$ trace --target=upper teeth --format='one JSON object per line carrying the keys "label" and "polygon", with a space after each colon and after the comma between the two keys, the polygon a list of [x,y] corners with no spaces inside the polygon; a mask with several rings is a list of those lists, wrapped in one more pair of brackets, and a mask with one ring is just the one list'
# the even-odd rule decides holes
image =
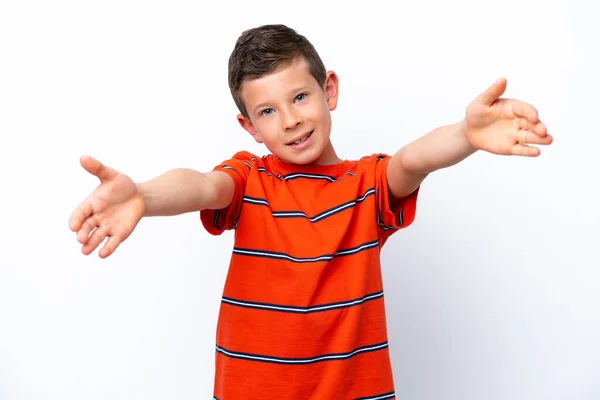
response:
{"label": "upper teeth", "polygon": [[308,134],[301,139],[292,143],[293,144],[298,144],[306,140],[310,135],[310,133]]}

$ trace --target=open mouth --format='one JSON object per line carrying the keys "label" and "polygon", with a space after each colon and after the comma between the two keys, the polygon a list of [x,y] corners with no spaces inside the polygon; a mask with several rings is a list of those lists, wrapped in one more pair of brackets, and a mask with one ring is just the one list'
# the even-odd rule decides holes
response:
{"label": "open mouth", "polygon": [[298,140],[287,144],[289,146],[299,145],[301,143],[305,141],[312,136],[312,135],[314,131],[309,132],[309,133]]}

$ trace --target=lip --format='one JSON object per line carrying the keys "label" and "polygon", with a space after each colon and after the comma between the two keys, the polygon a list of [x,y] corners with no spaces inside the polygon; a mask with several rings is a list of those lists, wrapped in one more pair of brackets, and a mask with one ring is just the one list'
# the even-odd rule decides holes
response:
{"label": "lip", "polygon": [[[308,132],[301,135],[299,135],[287,143],[288,146],[292,146],[294,142],[295,142],[301,139],[306,136],[311,134],[314,133],[314,129],[313,131]],[[299,146],[299,145],[303,143],[301,143],[300,144],[295,146]]]}
{"label": "lip", "polygon": [[298,140],[307,135],[310,135],[307,139],[300,143],[296,145],[291,144],[287,146],[296,151],[301,151],[305,149],[309,146],[311,145],[314,131],[309,132],[309,133],[299,137],[299,138],[295,140]]}

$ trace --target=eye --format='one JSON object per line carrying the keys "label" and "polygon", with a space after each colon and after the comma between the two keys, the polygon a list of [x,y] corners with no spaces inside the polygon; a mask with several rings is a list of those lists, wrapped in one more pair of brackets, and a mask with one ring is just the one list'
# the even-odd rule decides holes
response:
{"label": "eye", "polygon": [[306,93],[302,93],[302,94],[297,95],[295,99],[297,101],[301,101],[305,100],[305,99],[307,95]]}
{"label": "eye", "polygon": [[267,108],[267,109],[261,111],[260,114],[260,115],[264,116],[268,116],[272,114],[275,111],[271,108]]}

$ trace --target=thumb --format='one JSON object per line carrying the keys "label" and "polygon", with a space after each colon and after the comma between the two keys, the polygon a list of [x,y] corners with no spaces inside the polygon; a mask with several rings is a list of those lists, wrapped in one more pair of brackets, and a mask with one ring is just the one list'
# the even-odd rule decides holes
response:
{"label": "thumb", "polygon": [[505,78],[500,78],[485,91],[477,97],[477,101],[485,105],[490,106],[496,101],[500,98],[505,91],[506,90],[507,82]]}
{"label": "thumb", "polygon": [[94,158],[90,156],[85,155],[80,158],[80,164],[86,171],[100,179],[101,182],[103,183],[112,179],[117,176],[117,171],[111,168],[104,165]]}

